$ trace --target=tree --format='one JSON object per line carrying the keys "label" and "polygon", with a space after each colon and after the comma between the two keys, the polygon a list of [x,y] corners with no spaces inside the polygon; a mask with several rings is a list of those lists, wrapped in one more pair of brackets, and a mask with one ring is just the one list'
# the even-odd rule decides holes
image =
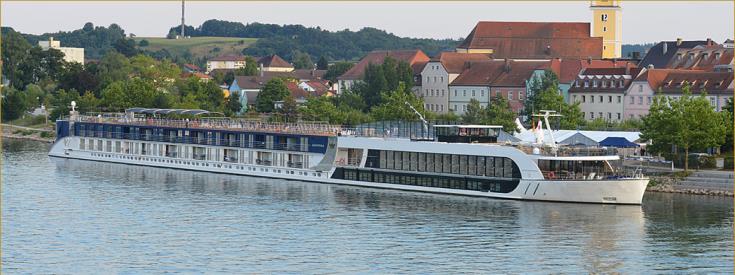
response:
{"label": "tree", "polygon": [[485,124],[490,125],[496,125],[503,126],[504,131],[509,133],[513,133],[517,131],[515,123],[515,119],[517,118],[517,114],[513,111],[510,105],[508,100],[499,95],[495,97],[491,97],[490,102],[485,110],[485,120],[481,121]]}
{"label": "tree", "polygon": [[723,117],[724,123],[726,127],[726,132],[725,141],[721,149],[722,152],[732,152],[733,150],[734,139],[733,138],[733,131],[734,131],[733,127],[735,116],[735,107],[733,103],[733,97],[729,97],[725,105],[722,109],[721,114]]}
{"label": "tree", "polygon": [[317,62],[317,69],[320,70],[327,70],[329,66],[328,61],[324,56],[320,56],[319,60]]}
{"label": "tree", "polygon": [[346,72],[354,66],[354,63],[348,62],[338,62],[328,66],[328,67],[327,71],[324,76],[324,78],[333,82],[337,82],[337,78]]}
{"label": "tree", "polygon": [[290,94],[285,97],[283,101],[283,105],[281,107],[278,111],[279,113],[280,114],[284,116],[286,122],[293,122],[298,114],[298,107],[295,98],[291,95]]}
{"label": "tree", "polygon": [[584,124],[584,116],[579,106],[579,102],[570,105],[566,103],[563,97],[559,92],[558,83],[558,79],[552,71],[546,70],[540,79],[534,78],[531,82],[529,90],[529,95],[525,105],[525,113],[530,115],[541,110],[554,110],[563,116],[559,119],[560,129],[575,129]]}
{"label": "tree", "polygon": [[240,76],[254,76],[258,74],[258,70],[257,61],[253,58],[249,56],[245,56],[245,67],[239,68],[235,71],[235,75]]}
{"label": "tree", "polygon": [[300,51],[295,51],[291,54],[293,63],[295,69],[312,69],[314,68],[314,64],[309,55]]}
{"label": "tree", "polygon": [[3,87],[2,110],[2,121],[9,121],[17,119],[23,116],[27,111],[30,107],[26,98],[25,94],[13,88]]}
{"label": "tree", "polygon": [[462,122],[469,124],[480,124],[482,120],[484,120],[486,116],[482,107],[481,106],[479,101],[473,98],[470,101],[468,105],[467,110],[462,116]]}
{"label": "tree", "polygon": [[240,96],[238,92],[231,92],[229,97],[227,99],[226,107],[225,109],[226,113],[230,113],[227,115],[237,114],[235,113],[240,113],[242,109],[242,105],[240,101]]}
{"label": "tree", "polygon": [[310,96],[299,110],[299,112],[304,120],[311,121],[324,121],[332,123],[336,123],[339,119],[339,111],[335,105],[329,97],[324,97]]}
{"label": "tree", "polygon": [[131,57],[138,53],[135,47],[136,45],[135,41],[132,39],[119,38],[113,45],[114,49],[127,57]]}
{"label": "tree", "polygon": [[417,114],[406,105],[406,101],[420,113],[423,114],[425,113],[423,101],[412,93],[405,93],[405,84],[401,83],[395,91],[382,92],[382,103],[371,110],[371,116],[376,120],[417,120],[418,118]]}
{"label": "tree", "polygon": [[367,106],[362,98],[357,94],[351,91],[345,91],[340,95],[335,98],[335,103],[338,108],[345,110],[353,110],[362,111],[366,110]]}
{"label": "tree", "polygon": [[274,111],[274,104],[276,101],[280,101],[290,94],[288,89],[286,85],[282,79],[274,78],[267,82],[261,91],[258,95],[256,101],[256,108],[258,112],[265,113],[269,113]]}
{"label": "tree", "polygon": [[363,81],[359,82],[354,85],[354,89],[357,94],[361,95],[369,109],[381,103],[381,94],[386,91],[393,91],[407,93],[411,93],[411,87],[413,87],[413,73],[411,67],[405,61],[397,62],[394,58],[386,57],[381,65],[372,64],[368,64],[364,74]]}
{"label": "tree", "polygon": [[9,81],[11,85],[17,88],[24,88],[27,83],[24,76],[24,71],[20,70],[21,65],[27,60],[28,52],[30,50],[31,46],[21,34],[11,30],[12,31],[4,31],[2,34],[1,46],[2,50],[2,71]]}
{"label": "tree", "polygon": [[[649,110],[649,114],[643,118],[643,127],[641,131],[641,139],[645,141],[652,141],[652,145],[647,148],[652,152],[665,153],[673,145],[684,151],[685,159],[689,157],[689,150],[698,150],[723,145],[725,138],[726,127],[722,115],[717,114],[706,98],[706,94],[703,90],[699,96],[691,96],[690,87],[687,83],[682,89],[682,96],[677,99],[672,99],[660,94],[655,97]],[[684,161],[684,170],[688,171],[688,161]],[[675,154],[679,155],[677,150]]]}
{"label": "tree", "polygon": [[139,47],[145,47],[149,46],[149,41],[145,39],[141,40],[138,44]]}
{"label": "tree", "polygon": [[223,79],[225,85],[230,86],[234,80],[235,76],[235,74],[234,72],[230,70],[229,72],[228,70]]}

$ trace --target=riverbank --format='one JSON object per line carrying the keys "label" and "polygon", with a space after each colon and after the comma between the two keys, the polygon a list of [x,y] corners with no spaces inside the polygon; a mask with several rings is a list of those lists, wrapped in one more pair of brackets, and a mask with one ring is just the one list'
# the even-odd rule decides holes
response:
{"label": "riverbank", "polygon": [[713,183],[703,178],[700,180],[698,176],[681,177],[672,176],[653,176],[646,190],[648,192],[677,193],[716,196],[734,196],[733,187],[733,179],[721,178],[719,183]]}
{"label": "riverbank", "polygon": [[54,133],[52,130],[40,128],[34,128],[21,126],[6,124],[1,124],[2,130],[2,138],[7,138],[27,140],[50,143],[53,143],[55,139],[54,137]]}

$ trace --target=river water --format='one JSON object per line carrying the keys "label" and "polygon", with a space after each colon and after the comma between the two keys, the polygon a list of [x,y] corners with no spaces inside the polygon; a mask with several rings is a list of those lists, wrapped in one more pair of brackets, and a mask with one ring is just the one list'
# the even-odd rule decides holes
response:
{"label": "river water", "polygon": [[651,193],[645,195],[643,206],[623,206],[513,201],[418,193],[183,171],[74,160],[50,159],[46,154],[49,146],[41,143],[5,140],[3,146],[2,189],[2,270],[4,274],[29,273],[94,274],[191,273],[432,273],[436,274],[487,273],[733,273],[733,198]]}

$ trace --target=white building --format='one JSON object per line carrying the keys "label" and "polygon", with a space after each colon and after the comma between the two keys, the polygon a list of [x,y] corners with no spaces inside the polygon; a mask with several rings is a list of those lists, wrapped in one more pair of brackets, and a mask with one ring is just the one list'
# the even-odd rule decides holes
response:
{"label": "white building", "polygon": [[47,50],[51,48],[61,51],[64,55],[64,60],[67,62],[76,62],[84,65],[84,48],[61,47],[60,41],[55,40],[50,36],[48,41],[39,41],[37,45],[43,49],[43,50]]}
{"label": "white building", "polygon": [[226,55],[217,57],[207,60],[207,65],[206,72],[208,74],[214,70],[220,69],[231,70],[240,68],[244,68],[246,63],[245,56],[237,55]]}

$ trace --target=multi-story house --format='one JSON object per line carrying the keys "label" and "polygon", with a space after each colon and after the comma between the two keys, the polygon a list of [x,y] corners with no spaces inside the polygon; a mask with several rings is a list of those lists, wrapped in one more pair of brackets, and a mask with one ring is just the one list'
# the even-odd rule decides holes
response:
{"label": "multi-story house", "polygon": [[474,54],[447,52],[442,52],[426,64],[420,74],[421,85],[418,95],[423,98],[425,105],[425,109],[437,113],[445,113],[449,112],[449,84],[453,82],[465,68],[466,62],[473,61],[489,60],[489,54]]}
{"label": "multi-story house", "polygon": [[569,90],[570,103],[578,102],[586,120],[603,119],[607,121],[614,121],[618,122],[626,119],[624,110],[625,104],[625,93],[640,70],[635,68],[588,68],[582,70],[576,78],[572,86]]}
{"label": "multi-story house", "polygon": [[467,62],[467,67],[449,86],[449,105],[451,110],[458,114],[464,114],[471,99],[479,100],[481,106],[485,106],[490,103],[491,97],[499,96],[508,100],[511,107],[514,112],[519,113],[523,111],[527,85],[536,71],[548,67],[549,61],[507,60],[491,60],[489,61],[483,61]]}
{"label": "multi-story house", "polygon": [[658,69],[648,68],[643,70],[632,82],[625,94],[624,116],[629,119],[636,118],[640,118],[647,115],[654,97],[659,93],[677,99],[682,95],[682,89],[686,84],[690,85],[690,92],[694,95],[699,95],[703,90],[713,108],[718,111],[722,110],[728,100],[733,97],[733,76],[732,72],[710,72],[693,70],[671,69]]}
{"label": "multi-story house", "polygon": [[338,94],[340,94],[346,90],[350,90],[355,83],[362,80],[366,69],[369,64],[379,65],[384,62],[385,58],[389,57],[394,59],[399,62],[403,61],[409,64],[412,68],[417,85],[421,83],[421,80],[416,78],[430,59],[422,50],[398,50],[384,51],[380,51],[373,51],[369,53],[349,70],[337,78],[338,80]]}
{"label": "multi-story house", "polygon": [[214,70],[222,69],[223,70],[233,70],[245,67],[246,59],[245,61],[245,56],[239,55],[225,55],[217,57],[207,60],[206,71],[208,74]]}

